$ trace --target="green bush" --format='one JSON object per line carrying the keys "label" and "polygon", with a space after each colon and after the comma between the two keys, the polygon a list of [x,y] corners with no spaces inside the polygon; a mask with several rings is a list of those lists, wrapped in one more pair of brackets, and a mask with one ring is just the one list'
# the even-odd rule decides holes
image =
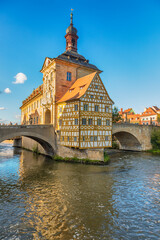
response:
{"label": "green bush", "polygon": [[152,148],[156,150],[160,149],[160,130],[154,130],[153,132],[152,130],[151,136],[151,140]]}
{"label": "green bush", "polygon": [[38,145],[37,145],[35,146],[34,146],[32,150],[34,152],[32,153],[39,154],[40,154],[38,147]]}

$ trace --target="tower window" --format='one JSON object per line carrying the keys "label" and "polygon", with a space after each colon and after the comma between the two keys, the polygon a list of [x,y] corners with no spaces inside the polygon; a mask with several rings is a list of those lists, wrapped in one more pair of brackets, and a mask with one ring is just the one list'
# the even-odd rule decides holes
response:
{"label": "tower window", "polygon": [[108,136],[105,136],[105,141],[108,141],[109,140]]}
{"label": "tower window", "polygon": [[88,120],[88,125],[92,125],[93,123],[92,119],[90,117]]}
{"label": "tower window", "polygon": [[97,141],[97,136],[94,136],[94,141]]}
{"label": "tower window", "polygon": [[78,119],[75,119],[75,125],[78,125]]}
{"label": "tower window", "polygon": [[97,125],[100,126],[101,126],[101,119],[98,119],[97,121]]}
{"label": "tower window", "polygon": [[74,105],[74,110],[77,111],[78,111],[78,105],[76,105],[78,104]]}
{"label": "tower window", "polygon": [[109,113],[107,112],[109,112],[109,107],[107,105],[105,108],[105,112]]}
{"label": "tower window", "polygon": [[99,110],[99,106],[97,105],[95,105],[95,112],[98,112]]}
{"label": "tower window", "polygon": [[74,137],[74,142],[78,141],[77,140],[77,137]]}
{"label": "tower window", "polygon": [[67,81],[71,81],[71,72],[67,72]]}
{"label": "tower window", "polygon": [[75,39],[72,39],[72,45],[75,46]]}
{"label": "tower window", "polygon": [[110,120],[107,119],[106,121],[106,125],[109,126],[110,126]]}
{"label": "tower window", "polygon": [[88,104],[84,104],[84,111],[88,111]]}
{"label": "tower window", "polygon": [[82,125],[86,125],[86,118],[82,118]]}
{"label": "tower window", "polygon": [[90,141],[93,142],[93,136],[90,136]]}

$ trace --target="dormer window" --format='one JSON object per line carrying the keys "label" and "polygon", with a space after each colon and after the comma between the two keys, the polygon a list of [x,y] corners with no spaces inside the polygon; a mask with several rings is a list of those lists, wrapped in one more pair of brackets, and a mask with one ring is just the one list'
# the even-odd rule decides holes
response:
{"label": "dormer window", "polygon": [[67,81],[71,81],[71,72],[67,72]]}

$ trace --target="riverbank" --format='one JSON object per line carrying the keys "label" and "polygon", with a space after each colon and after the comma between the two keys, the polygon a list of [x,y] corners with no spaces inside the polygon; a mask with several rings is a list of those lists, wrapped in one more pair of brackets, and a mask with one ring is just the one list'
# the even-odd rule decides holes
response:
{"label": "riverbank", "polygon": [[64,162],[73,163],[89,164],[96,165],[108,165],[110,161],[110,160],[109,156],[105,153],[104,154],[104,161],[96,160],[85,159],[81,159],[74,157],[73,158],[67,157],[64,158],[57,155],[55,156],[53,156],[53,160],[56,161]]}
{"label": "riverbank", "polygon": [[155,154],[159,154],[160,156],[160,149],[150,149],[152,150],[148,150],[147,152]]}

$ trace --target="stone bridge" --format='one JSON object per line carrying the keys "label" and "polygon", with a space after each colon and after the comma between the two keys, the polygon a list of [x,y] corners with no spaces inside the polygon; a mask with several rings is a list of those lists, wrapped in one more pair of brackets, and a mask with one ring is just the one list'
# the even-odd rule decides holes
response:
{"label": "stone bridge", "polygon": [[120,149],[127,150],[139,151],[143,151],[148,150],[152,148],[151,141],[151,133],[153,130],[154,128],[156,130],[160,129],[160,127],[151,125],[141,125],[122,123],[124,124],[120,123],[121,124],[115,123],[117,124],[113,124],[112,134],[115,139],[118,140]]}
{"label": "stone bridge", "polygon": [[[63,152],[64,148],[61,152],[57,150],[61,147],[60,146],[57,142],[56,134],[53,125],[13,125],[11,126],[0,126],[0,142],[3,142],[4,140],[11,139],[24,136],[36,141],[37,142],[41,145],[44,150],[45,154],[48,155],[52,156],[58,152],[59,153]],[[153,129],[160,129],[160,127],[154,126],[139,125],[122,123],[124,124],[113,124],[112,134],[114,138],[118,141],[120,148],[121,149],[125,150],[142,151],[148,150],[152,148],[151,143],[151,133]],[[77,150],[72,151],[76,153]],[[70,151],[68,154],[71,155]]]}
{"label": "stone bridge", "polygon": [[32,139],[39,143],[43,148],[45,152],[46,156],[47,155],[53,156],[56,151],[56,136],[55,131],[53,127],[53,125],[12,125],[10,126],[0,126],[0,142],[3,142],[4,140],[11,139],[24,136]]}

